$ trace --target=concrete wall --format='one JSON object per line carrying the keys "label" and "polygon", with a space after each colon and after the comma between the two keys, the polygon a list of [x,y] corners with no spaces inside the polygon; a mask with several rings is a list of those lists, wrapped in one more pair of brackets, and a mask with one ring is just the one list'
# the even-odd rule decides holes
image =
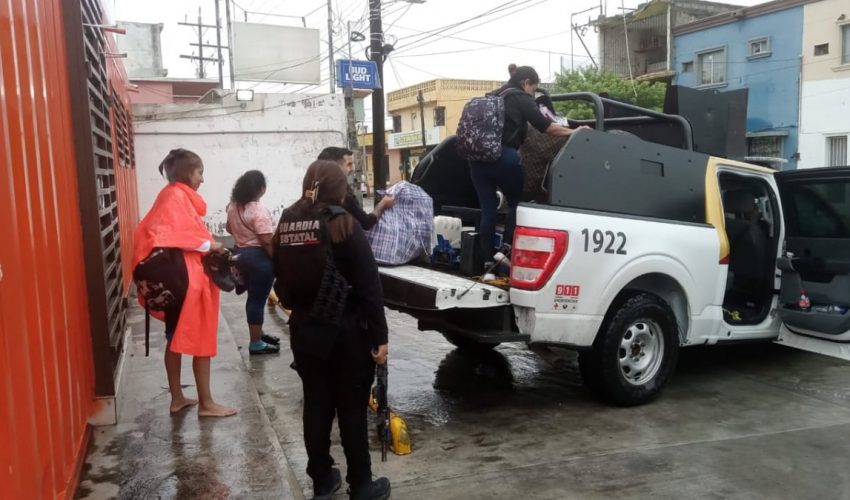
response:
{"label": "concrete wall", "polygon": [[[841,33],[842,21],[850,24],[850,5],[844,0],[824,0],[804,6],[803,46],[803,80],[801,101],[800,152],[799,168],[821,167],[827,165],[826,149],[828,137],[838,135],[850,135],[850,65],[841,65]],[[829,54],[814,56],[814,46],[829,43]]]}
{"label": "concrete wall", "polygon": [[138,87],[138,92],[131,93],[131,101],[135,104],[168,104],[174,102],[174,98],[172,84],[167,82],[137,81],[135,83]]}
{"label": "concrete wall", "polygon": [[[843,80],[833,80],[809,81],[803,83],[802,94],[803,111],[801,115],[800,140],[799,146],[800,152],[799,168],[811,168],[827,166],[827,137],[841,135],[850,136],[850,78]],[[850,159],[850,150],[846,156]]]}
{"label": "concrete wall", "polygon": [[[703,50],[726,47],[726,84],[707,86],[725,91],[749,87],[749,99],[747,113],[747,132],[788,132],[784,144],[783,157],[789,161],[782,168],[787,169],[796,168],[796,162],[800,93],[800,78],[802,42],[802,6],[788,9],[676,36],[674,40],[674,56],[676,75],[674,82],[679,85],[701,88],[697,85],[698,59],[697,54]],[[771,51],[769,55],[758,57],[749,57],[749,41],[760,37],[769,37]],[[693,62],[693,70],[686,72],[682,70],[685,62]]]}
{"label": "concrete wall", "polygon": [[170,149],[181,147],[195,151],[203,158],[205,166],[205,182],[199,190],[208,205],[207,224],[215,234],[224,234],[225,210],[234,181],[247,170],[258,169],[265,173],[268,183],[267,193],[262,201],[276,215],[300,196],[302,179],[307,167],[325,146],[345,146],[345,111],[342,97],[338,95],[313,96],[274,94],[255,94],[254,102],[238,103],[231,97],[220,104],[206,105],[134,105],[140,213],[146,214],[165,182],[156,169]]}
{"label": "concrete wall", "polygon": [[[803,81],[838,80],[847,81],[850,77],[850,64],[842,64],[842,38],[841,31],[842,27],[850,24],[850,4],[845,0],[823,0],[805,5],[804,9],[803,32]],[[829,47],[828,54],[814,56],[814,46],[828,43]]]}

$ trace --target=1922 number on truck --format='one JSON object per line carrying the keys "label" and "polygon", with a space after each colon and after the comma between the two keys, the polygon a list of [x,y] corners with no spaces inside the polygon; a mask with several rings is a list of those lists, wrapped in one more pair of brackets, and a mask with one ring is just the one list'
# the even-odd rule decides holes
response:
{"label": "1922 number on truck", "polygon": [[627,241],[627,237],[625,233],[621,232],[616,233],[612,231],[592,230],[586,228],[581,231],[584,238],[584,251],[596,253],[602,252],[608,254],[627,255],[626,247]]}

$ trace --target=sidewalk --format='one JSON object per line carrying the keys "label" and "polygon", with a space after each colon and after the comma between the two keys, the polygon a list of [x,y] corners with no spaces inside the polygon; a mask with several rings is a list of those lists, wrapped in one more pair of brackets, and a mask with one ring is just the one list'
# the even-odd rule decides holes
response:
{"label": "sidewalk", "polygon": [[[144,357],[144,312],[135,304],[127,315],[133,332],[128,341],[122,384],[119,395],[119,422],[117,426],[95,428],[77,496],[87,499],[124,498],[202,498],[303,499],[303,494],[285,458],[227,322],[220,316],[218,339],[218,354],[212,361],[213,396],[222,404],[235,406],[240,410],[236,416],[220,419],[198,418],[196,408],[191,408],[171,417],[168,410],[169,398],[163,360],[165,342],[163,324],[155,319],[151,323],[151,356]],[[190,357],[184,357],[182,378],[187,395],[194,398],[195,392]]]}

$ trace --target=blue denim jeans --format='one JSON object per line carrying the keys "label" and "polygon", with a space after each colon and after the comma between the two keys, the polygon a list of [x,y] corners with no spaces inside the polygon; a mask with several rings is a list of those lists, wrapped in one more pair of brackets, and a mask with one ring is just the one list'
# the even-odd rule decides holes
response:
{"label": "blue denim jeans", "polygon": [[246,317],[249,325],[262,325],[264,321],[264,308],[273,284],[273,263],[271,258],[262,247],[237,247],[237,253],[238,257],[237,268],[245,280],[247,288]]}
{"label": "blue denim jeans", "polygon": [[470,162],[471,178],[479,200],[481,211],[481,218],[479,232],[482,252],[485,261],[492,260],[495,243],[495,230],[498,205],[497,188],[502,192],[506,199],[508,206],[508,212],[502,241],[506,243],[512,243],[512,238],[516,223],[516,211],[522,195],[524,176],[524,168],[521,164],[517,149],[509,147],[504,147],[501,157],[494,162]]}

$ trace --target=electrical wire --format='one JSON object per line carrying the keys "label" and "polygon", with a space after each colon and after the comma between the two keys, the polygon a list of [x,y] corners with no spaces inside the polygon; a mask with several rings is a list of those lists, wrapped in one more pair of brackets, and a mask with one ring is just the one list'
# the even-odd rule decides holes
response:
{"label": "electrical wire", "polygon": [[[518,5],[517,2],[521,2],[525,3],[531,0],[509,0],[509,1],[492,8],[475,16],[447,25],[427,31],[426,34],[441,33],[445,31],[464,24],[489,15],[496,12],[499,12],[507,8],[510,8]],[[399,41],[409,38],[414,37],[419,35],[412,35],[405,37],[400,37]]]}
{"label": "electrical wire", "polygon": [[405,9],[404,7],[402,14],[397,17],[394,21],[393,20],[385,30],[386,31],[387,31],[391,30],[394,25],[407,14],[409,10],[413,7],[413,5],[415,4],[409,3]]}
{"label": "electrical wire", "polygon": [[[525,6],[523,4],[510,6],[490,14],[500,13],[510,9],[516,9],[505,13],[495,18],[488,19],[474,25],[466,27],[451,34],[452,35],[468,31],[477,27],[488,24],[508,16],[513,15],[522,10],[524,11],[547,2],[550,0],[540,0],[531,5]],[[435,36],[449,36],[441,34],[459,26],[454,26],[431,34],[430,35],[415,41],[408,45],[401,48],[400,53],[404,53],[424,45],[426,40]],[[524,0],[525,4],[532,0]],[[480,16],[473,19],[479,19],[484,16]]]}
{"label": "electrical wire", "polygon": [[391,69],[395,77],[397,82],[402,88],[406,86],[400,76],[396,69],[395,65],[392,58],[389,58],[388,61]]}
{"label": "electrical wire", "polygon": [[396,62],[401,65],[409,68],[419,72],[425,74],[438,78],[444,79],[448,77],[427,71],[420,68],[417,68],[398,60],[394,62]]}

